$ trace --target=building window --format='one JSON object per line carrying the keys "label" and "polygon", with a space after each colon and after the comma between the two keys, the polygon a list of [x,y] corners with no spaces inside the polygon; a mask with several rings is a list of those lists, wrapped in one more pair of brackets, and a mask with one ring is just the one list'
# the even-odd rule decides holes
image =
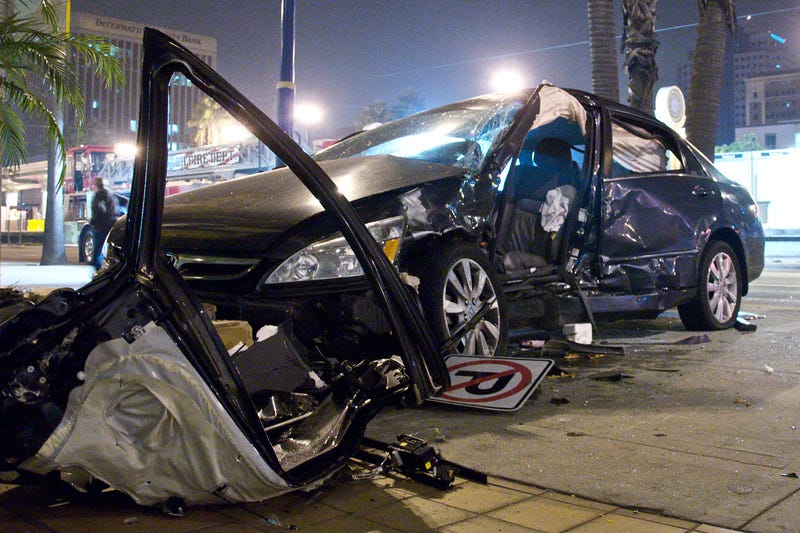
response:
{"label": "building window", "polygon": [[770,149],[776,149],[777,147],[777,141],[776,137],[777,137],[775,133],[767,133],[769,134],[765,134],[765,138],[764,145],[765,143],[765,148]]}

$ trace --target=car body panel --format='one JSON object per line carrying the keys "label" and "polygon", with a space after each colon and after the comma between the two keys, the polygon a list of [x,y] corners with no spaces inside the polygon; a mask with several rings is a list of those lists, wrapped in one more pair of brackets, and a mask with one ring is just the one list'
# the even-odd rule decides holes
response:
{"label": "car body panel", "polygon": [[[10,316],[0,323],[0,443],[1,469],[9,474],[18,469],[42,473],[60,469],[63,478],[81,487],[96,478],[131,495],[139,503],[154,504],[177,496],[192,504],[260,500],[325,478],[343,466],[356,449],[368,421],[385,405],[402,400],[415,404],[447,388],[448,376],[435,342],[396,272],[351,207],[320,167],[272,122],[215,72],[168,36],[149,28],[145,29],[138,147],[130,205],[118,258],[81,290],[57,290],[37,305]],[[169,85],[176,72],[187,77],[248,128],[287,164],[323,207],[364,266],[367,283],[392,327],[396,357],[343,362],[309,358],[293,337],[279,332],[253,343],[257,366],[275,359],[286,362],[263,374],[262,390],[254,391],[242,378],[254,358],[228,353],[208,314],[159,247],[166,175]],[[286,365],[302,370],[291,393],[279,388]],[[282,406],[273,413],[260,413],[271,402]]]}

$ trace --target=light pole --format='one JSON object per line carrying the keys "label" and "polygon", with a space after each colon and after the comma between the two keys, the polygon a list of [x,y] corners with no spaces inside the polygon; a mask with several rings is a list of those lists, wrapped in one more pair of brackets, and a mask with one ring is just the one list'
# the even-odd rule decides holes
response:
{"label": "light pole", "polygon": [[278,93],[278,125],[289,135],[293,137],[293,114],[295,90],[294,75],[294,32],[295,0],[282,0],[282,14],[281,18],[282,46],[280,80],[277,85]]}

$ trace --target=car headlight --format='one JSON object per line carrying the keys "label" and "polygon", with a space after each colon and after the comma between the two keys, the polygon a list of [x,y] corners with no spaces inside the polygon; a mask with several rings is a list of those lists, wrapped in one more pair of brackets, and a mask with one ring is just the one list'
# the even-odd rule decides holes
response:
{"label": "car headlight", "polygon": [[[364,275],[363,270],[350,246],[342,236],[332,238],[311,244],[290,257],[264,279],[259,285],[293,282],[344,278]],[[365,225],[382,249],[392,263],[397,256],[405,227],[405,217],[398,216],[370,223]]]}

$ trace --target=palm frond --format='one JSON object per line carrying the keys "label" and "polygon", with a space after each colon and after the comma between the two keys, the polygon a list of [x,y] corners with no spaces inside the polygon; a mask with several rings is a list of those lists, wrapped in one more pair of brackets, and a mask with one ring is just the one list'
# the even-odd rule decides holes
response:
{"label": "palm frond", "polygon": [[5,167],[18,168],[25,160],[26,146],[24,138],[24,125],[16,111],[12,106],[5,102],[0,102],[0,144],[3,148],[1,165]]}

